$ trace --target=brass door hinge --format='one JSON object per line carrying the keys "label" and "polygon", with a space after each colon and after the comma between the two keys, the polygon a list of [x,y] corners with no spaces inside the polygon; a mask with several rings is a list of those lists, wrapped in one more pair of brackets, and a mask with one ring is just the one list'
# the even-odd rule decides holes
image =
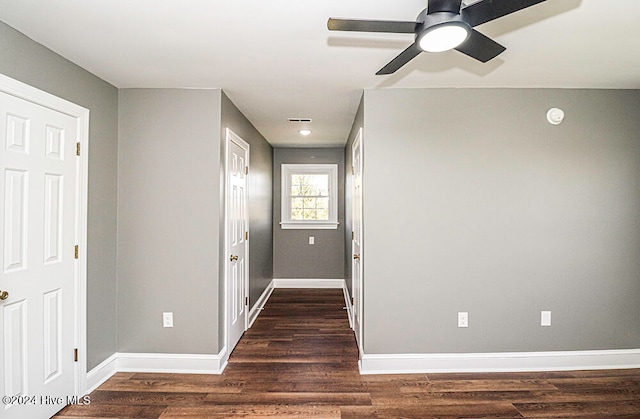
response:
{"label": "brass door hinge", "polygon": [[79,246],[77,245],[75,245],[74,250],[74,258],[77,259],[79,258]]}
{"label": "brass door hinge", "polygon": [[76,147],[76,155],[79,156],[80,156],[80,150],[81,146],[80,142],[77,142]]}
{"label": "brass door hinge", "polygon": [[247,230],[245,233],[245,240],[248,240],[249,238],[249,234]]}
{"label": "brass door hinge", "polygon": [[248,175],[249,171],[249,170],[248,166],[245,166],[245,175]]}
{"label": "brass door hinge", "polygon": [[78,362],[78,349],[76,348],[74,348],[74,362]]}
{"label": "brass door hinge", "polygon": [[351,296],[351,304],[354,305],[354,301],[355,301],[353,296],[352,298]]}
{"label": "brass door hinge", "polygon": [[247,297],[249,296],[245,297],[245,305],[247,305],[248,307],[249,303],[249,297]]}
{"label": "brass door hinge", "polygon": [[350,239],[354,240],[355,238],[355,233],[356,232],[352,231],[352,236],[351,234],[352,238]]}

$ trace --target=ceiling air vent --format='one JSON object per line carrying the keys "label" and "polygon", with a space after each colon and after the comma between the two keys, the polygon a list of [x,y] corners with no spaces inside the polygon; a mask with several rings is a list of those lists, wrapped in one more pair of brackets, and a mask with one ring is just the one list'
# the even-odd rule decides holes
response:
{"label": "ceiling air vent", "polygon": [[288,121],[294,123],[308,123],[312,122],[312,119],[310,118],[288,118]]}

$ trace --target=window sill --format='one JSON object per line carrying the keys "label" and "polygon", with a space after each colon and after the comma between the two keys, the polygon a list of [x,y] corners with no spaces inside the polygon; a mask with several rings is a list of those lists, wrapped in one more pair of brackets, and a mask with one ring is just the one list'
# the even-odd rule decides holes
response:
{"label": "window sill", "polygon": [[339,222],[281,222],[280,224],[282,229],[337,229]]}

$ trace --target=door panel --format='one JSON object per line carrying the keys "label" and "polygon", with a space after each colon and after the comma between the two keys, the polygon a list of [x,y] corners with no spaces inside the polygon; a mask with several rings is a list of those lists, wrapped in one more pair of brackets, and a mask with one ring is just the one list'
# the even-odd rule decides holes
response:
{"label": "door panel", "polygon": [[63,203],[62,188],[64,179],[62,175],[45,174],[45,199],[44,214],[45,218],[44,233],[44,260],[45,264],[51,264],[61,261],[62,243],[62,235]]}
{"label": "door panel", "polygon": [[46,384],[52,381],[62,373],[62,365],[61,342],[63,326],[62,322],[62,289],[57,289],[44,294],[43,324],[44,328],[43,334],[44,340],[44,379]]}
{"label": "door panel", "polygon": [[23,269],[26,267],[27,248],[27,218],[28,172],[21,170],[17,170],[5,169],[4,218],[4,274]]}
{"label": "door panel", "polygon": [[27,340],[26,300],[21,300],[10,304],[6,304],[3,308],[3,329],[4,360],[3,364],[4,372],[4,394],[11,395],[22,395],[26,394],[27,384],[27,365],[28,363]]}
{"label": "door panel", "polygon": [[[0,394],[8,396],[49,396],[66,398],[75,394],[75,374],[73,351],[75,342],[74,295],[76,276],[74,249],[76,243],[77,187],[78,160],[75,154],[75,143],[78,138],[77,119],[4,93],[0,93],[0,175],[4,177],[0,185],[0,195],[4,201],[0,208],[2,221],[0,225],[2,266],[0,289],[9,292],[9,297],[0,303],[0,324],[2,328]],[[33,404],[3,404],[0,408],[0,418],[49,417],[64,406],[37,403]]]}

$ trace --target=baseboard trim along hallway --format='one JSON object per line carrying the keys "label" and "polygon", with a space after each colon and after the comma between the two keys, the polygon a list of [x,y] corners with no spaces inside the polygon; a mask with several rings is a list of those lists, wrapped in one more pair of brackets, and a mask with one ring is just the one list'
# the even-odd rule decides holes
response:
{"label": "baseboard trim along hallway", "polygon": [[264,307],[272,293],[274,289],[274,281],[272,280],[263,292],[251,309],[249,313],[248,328],[251,328],[253,324],[258,317],[260,313],[264,308]]}
{"label": "baseboard trim along hallway", "polygon": [[[441,354],[362,354],[358,364],[360,374],[366,375],[375,374],[462,373],[515,372],[558,371],[612,369],[633,369],[640,368],[640,349],[627,349],[625,350],[600,350],[541,352],[467,353]],[[226,366],[229,355],[224,347],[220,353],[211,355],[201,354],[116,353],[87,373],[87,393],[91,392],[117,372],[143,372],[213,374],[222,374]],[[282,288],[315,289],[342,289],[347,309],[346,313],[351,323],[350,308],[350,299],[344,279],[273,279],[254,305],[249,314],[249,327],[251,327],[261,313],[275,289]]]}
{"label": "baseboard trim along hallway", "polygon": [[211,355],[205,354],[175,354],[153,353],[116,353],[87,373],[87,394],[94,390],[117,372],[175,373],[198,374],[222,374],[226,365],[227,356],[225,347],[220,353]]}
{"label": "baseboard trim along hallway", "polygon": [[306,278],[298,279],[285,279],[273,278],[273,284],[274,288],[293,288],[316,289],[342,289],[345,281],[344,279],[310,279]]}
{"label": "baseboard trim along hallway", "polygon": [[[614,364],[630,366],[637,361],[638,350],[607,351],[469,354],[365,355],[361,362],[373,372],[386,373],[381,375],[362,374],[359,370],[359,349],[343,310],[344,289],[274,289],[258,317],[254,326],[243,335],[232,354],[207,355],[139,354],[117,353],[91,372],[92,387],[116,370],[123,370],[92,391],[89,404],[70,404],[55,417],[66,419],[85,417],[155,418],[192,417],[349,417],[357,418],[384,417],[503,417],[636,417],[639,410],[640,369],[597,369]],[[173,374],[166,371],[178,370],[210,372],[228,358],[228,365],[223,374]],[[591,368],[586,370],[492,373],[521,369],[524,365],[537,369]],[[448,372],[414,373],[417,369]],[[399,371],[412,374],[385,374]],[[465,371],[482,369],[474,374]]]}
{"label": "baseboard trim along hallway", "polygon": [[612,350],[537,352],[495,353],[428,354],[363,354],[362,358],[359,363],[360,374],[437,373],[524,372],[610,369],[633,369],[640,368],[640,349],[632,350]]}

